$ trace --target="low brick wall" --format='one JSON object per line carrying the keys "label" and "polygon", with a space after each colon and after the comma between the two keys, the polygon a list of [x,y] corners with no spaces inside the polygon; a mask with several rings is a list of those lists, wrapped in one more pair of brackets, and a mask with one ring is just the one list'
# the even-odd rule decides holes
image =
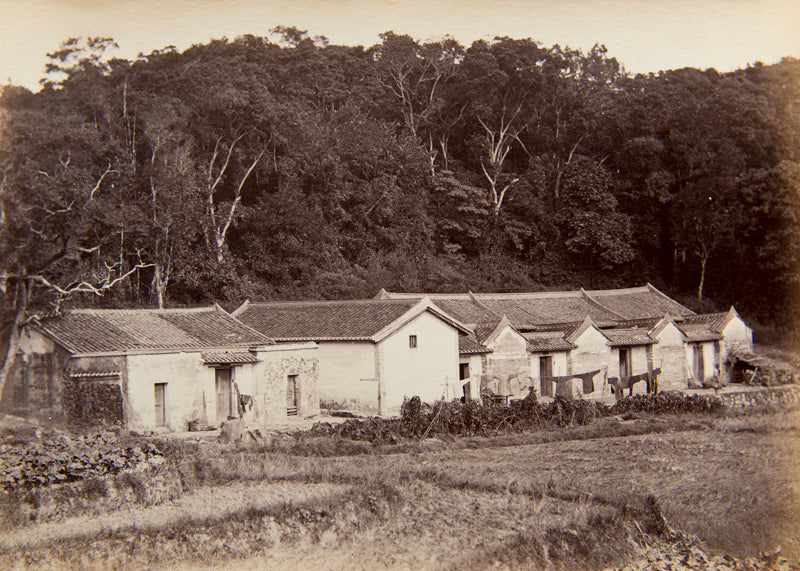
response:
{"label": "low brick wall", "polygon": [[800,400],[800,388],[796,385],[788,385],[779,387],[765,388],[761,390],[752,391],[732,392],[719,395],[725,405],[732,408],[745,407],[754,405],[770,403],[777,404],[797,404]]}

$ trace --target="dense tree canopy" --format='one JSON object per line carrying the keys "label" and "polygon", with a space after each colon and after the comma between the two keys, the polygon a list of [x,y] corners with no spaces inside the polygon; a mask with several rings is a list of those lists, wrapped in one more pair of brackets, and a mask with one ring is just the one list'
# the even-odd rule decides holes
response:
{"label": "dense tree canopy", "polygon": [[0,253],[7,308],[58,307],[61,303],[110,305],[236,303],[245,298],[316,298],[372,296],[381,287],[404,290],[531,290],[559,287],[612,287],[652,283],[700,310],[735,306],[753,320],[780,327],[796,322],[800,284],[800,62],[791,58],[770,66],[758,64],[730,73],[685,69],[632,77],[599,45],[586,53],[524,39],[500,38],[463,47],[450,37],[426,44],[388,31],[372,48],[337,46],[293,28],[275,28],[272,39],[250,36],[198,45],[180,53],[171,46],[130,61],[107,58],[112,39],[69,40],[50,57],[40,92],[6,85],[0,99],[1,172]]}

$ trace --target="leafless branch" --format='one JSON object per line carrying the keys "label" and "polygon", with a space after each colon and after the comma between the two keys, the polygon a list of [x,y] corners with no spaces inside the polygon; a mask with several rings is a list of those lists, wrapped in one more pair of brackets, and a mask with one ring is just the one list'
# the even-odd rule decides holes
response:
{"label": "leafless branch", "polygon": [[[222,179],[229,164],[230,159],[237,143],[246,135],[243,133],[231,142],[224,163],[221,167],[217,177],[210,186],[209,191],[211,193],[215,192],[216,188]],[[215,145],[215,148],[209,168],[209,182],[212,176],[213,165],[216,159],[218,152],[218,147],[220,140],[218,139]]]}
{"label": "leafless branch", "polygon": [[111,277],[111,273],[116,264],[111,266],[105,265],[109,269],[109,273],[104,280],[97,284],[92,284],[86,281],[82,281],[76,284],[71,284],[65,288],[53,283],[41,275],[36,275],[28,276],[28,279],[37,282],[54,291],[61,296],[68,296],[77,293],[91,293],[100,296],[120,282],[142,268],[151,267],[154,265],[150,264],[139,263],[123,274],[113,279]]}
{"label": "leafless branch", "polygon": [[72,208],[75,202],[74,198],[73,201],[65,208],[59,209],[54,211],[48,210],[50,209],[45,209],[45,212],[47,212],[49,216],[54,216],[57,214],[69,212]]}
{"label": "leafless branch", "polygon": [[111,170],[111,164],[109,163],[106,170],[105,170],[97,181],[89,196],[89,201],[93,200],[94,195],[99,189],[102,182],[106,175],[110,173],[114,173],[119,174],[119,171],[115,170]]}

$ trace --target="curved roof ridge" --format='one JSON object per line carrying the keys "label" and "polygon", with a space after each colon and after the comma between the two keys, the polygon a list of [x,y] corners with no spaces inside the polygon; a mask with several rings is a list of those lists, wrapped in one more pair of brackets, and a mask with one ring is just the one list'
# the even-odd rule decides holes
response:
{"label": "curved roof ridge", "polygon": [[392,300],[415,299],[420,299],[424,297],[427,297],[431,299],[459,299],[468,300],[470,293],[448,293],[444,292],[434,293],[410,292],[391,292],[382,288],[372,300]]}
{"label": "curved roof ridge", "polygon": [[468,293],[470,302],[471,301],[477,305],[483,310],[495,316],[499,319],[503,317],[495,311],[491,309],[479,300],[474,293],[470,290]]}
{"label": "curved roof ridge", "polygon": [[100,316],[105,315],[138,313],[153,314],[159,315],[168,314],[184,314],[222,311],[230,316],[230,314],[215,303],[209,306],[190,307],[168,308],[76,308],[63,311],[60,315],[47,316],[46,319],[52,317],[57,318],[66,315],[91,315]]}
{"label": "curved roof ridge", "polygon": [[686,310],[691,316],[697,313],[680,303],[668,296],[664,293],[659,290],[648,281],[645,286],[651,291],[655,293]]}
{"label": "curved roof ridge", "polygon": [[642,286],[636,286],[625,288],[604,289],[594,290],[583,290],[593,294],[602,295],[606,294],[609,295],[613,295],[623,293],[643,293],[649,291],[648,286],[650,286],[649,281],[646,285]]}
{"label": "curved roof ridge", "polygon": [[626,320],[626,317],[597,301],[590,296],[587,290],[581,288],[580,292],[584,298],[590,303],[603,310],[608,312],[612,315],[616,317],[621,320]]}
{"label": "curved roof ridge", "polygon": [[280,301],[265,301],[259,302],[247,300],[247,307],[267,307],[311,305],[357,305],[380,304],[416,304],[426,296],[422,295],[417,298],[406,298],[398,299],[382,298],[378,299],[374,298],[345,300],[302,300]]}
{"label": "curved roof ridge", "polygon": [[580,290],[561,290],[559,291],[548,291],[526,292],[508,292],[504,293],[500,292],[478,293],[474,293],[473,295],[478,298],[483,297],[493,299],[503,299],[528,298],[533,297],[537,298],[554,297],[580,297]]}

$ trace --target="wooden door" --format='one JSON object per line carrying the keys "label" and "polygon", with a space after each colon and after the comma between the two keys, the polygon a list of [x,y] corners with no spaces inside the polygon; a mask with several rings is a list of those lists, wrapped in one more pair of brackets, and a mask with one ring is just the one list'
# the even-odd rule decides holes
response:
{"label": "wooden door", "polygon": [[228,420],[228,418],[231,414],[231,370],[227,368],[216,368],[216,398],[217,422],[221,423]]}
{"label": "wooden door", "polygon": [[165,391],[166,383],[154,383],[154,398],[155,420],[155,426],[160,427],[166,425],[165,402]]}
{"label": "wooden door", "polygon": [[[539,359],[540,379],[552,376],[552,356],[541,356]],[[552,382],[548,380],[549,381],[540,381],[540,386],[541,396],[553,396],[553,386]]]}
{"label": "wooden door", "polygon": [[297,381],[298,375],[288,375],[287,380],[287,415],[298,415],[298,385]]}
{"label": "wooden door", "polygon": [[694,346],[695,375],[697,382],[703,383],[705,379],[705,371],[704,356],[703,345],[699,343]]}

